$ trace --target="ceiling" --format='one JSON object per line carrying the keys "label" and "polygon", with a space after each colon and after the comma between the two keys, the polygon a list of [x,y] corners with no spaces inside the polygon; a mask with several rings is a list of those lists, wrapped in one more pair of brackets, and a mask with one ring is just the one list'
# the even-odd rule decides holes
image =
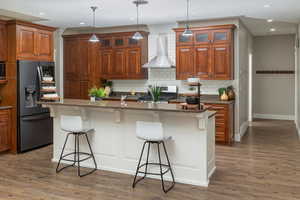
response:
{"label": "ceiling", "polygon": [[[9,12],[21,14],[21,19],[31,18],[36,22],[62,28],[70,27],[89,26],[92,24],[92,13],[89,6],[95,5],[100,8],[96,14],[96,26],[100,27],[107,26],[117,26],[134,24],[136,19],[136,10],[131,0],[1,0],[0,11],[0,15],[8,16]],[[270,28],[276,28],[277,33],[282,32],[290,32],[289,25],[294,26],[300,23],[300,0],[209,0],[191,0],[191,20],[201,19],[218,18],[233,16],[243,16],[247,17],[243,21],[253,34],[265,34],[269,32]],[[186,0],[148,0],[150,4],[142,6],[141,23],[146,24],[150,24],[173,23],[177,21],[185,20],[186,12],[185,14]],[[275,21],[271,23],[266,22],[266,19],[272,19]],[[81,21],[86,24],[80,25]],[[13,18],[19,18],[15,16],[10,16]],[[265,5],[270,5],[266,9]],[[286,31],[280,30],[285,28]]]}

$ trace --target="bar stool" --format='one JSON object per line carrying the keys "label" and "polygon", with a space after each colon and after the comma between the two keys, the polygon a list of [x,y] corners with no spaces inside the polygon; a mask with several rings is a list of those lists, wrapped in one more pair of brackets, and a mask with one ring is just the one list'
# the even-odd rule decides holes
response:
{"label": "bar stool", "polygon": [[[77,162],[77,173],[79,177],[82,177],[90,174],[97,170],[97,165],[90,143],[87,134],[93,132],[93,129],[85,129],[83,128],[84,126],[82,118],[79,116],[66,116],[62,115],[61,118],[61,129],[66,132],[68,132],[63,147],[58,164],[56,169],[56,173],[58,173],[67,168],[73,166],[74,168]],[[88,160],[88,159],[92,159],[94,163],[95,168],[92,170],[84,174],[81,174],[80,169],[80,162],[82,162]],[[74,135],[75,139],[74,152],[64,154],[64,152],[68,139],[70,135]],[[87,143],[89,147],[90,153],[88,153],[80,152],[79,145],[79,140],[81,135],[84,135],[86,139]],[[73,164],[69,165],[66,166],[59,169],[60,165],[60,164],[62,160],[64,161],[73,162]],[[65,158],[67,157],[71,157],[69,156],[74,155],[73,159]],[[80,159],[80,158],[81,155],[86,156],[88,156],[82,159]]]}
{"label": "bar stool", "polygon": [[[165,145],[165,141],[172,139],[172,137],[165,137],[163,134],[163,128],[161,123],[153,122],[149,122],[137,121],[136,124],[136,130],[137,138],[138,138],[145,141],[143,145],[141,154],[139,160],[134,179],[132,186],[134,188],[138,182],[144,179],[148,174],[151,175],[157,175],[161,177],[161,182],[163,191],[166,193],[168,192],[174,187],[175,183],[173,172],[170,163],[168,155],[166,149]],[[156,144],[157,146],[158,153],[159,163],[157,163],[149,162],[149,156],[150,146]],[[166,189],[163,176],[170,171],[172,178],[172,184]],[[160,172],[161,173],[151,173],[147,171],[148,169],[148,165],[150,165],[159,166]],[[167,164],[162,164],[161,159],[160,148],[160,144],[162,144],[167,161]],[[141,164],[141,162],[146,144],[148,144],[148,148],[147,152],[146,163]],[[144,174],[144,176],[138,179],[137,178],[137,177],[139,173]],[[145,167],[145,171],[140,171],[141,167]],[[168,168],[164,171],[163,172],[163,167],[164,167]]]}

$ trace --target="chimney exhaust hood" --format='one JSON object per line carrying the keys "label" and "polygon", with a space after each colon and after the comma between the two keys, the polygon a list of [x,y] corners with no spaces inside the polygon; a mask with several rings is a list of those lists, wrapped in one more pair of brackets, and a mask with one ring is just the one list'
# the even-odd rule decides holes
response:
{"label": "chimney exhaust hood", "polygon": [[157,39],[157,55],[147,63],[143,65],[143,68],[170,68],[175,67],[172,63],[172,62],[168,56],[168,46],[167,35],[163,34],[160,34]]}

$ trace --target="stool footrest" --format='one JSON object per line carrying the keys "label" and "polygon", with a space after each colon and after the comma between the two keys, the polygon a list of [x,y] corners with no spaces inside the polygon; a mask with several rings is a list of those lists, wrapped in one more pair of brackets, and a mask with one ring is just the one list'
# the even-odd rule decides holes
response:
{"label": "stool footrest", "polygon": [[77,155],[77,153],[80,155],[84,155],[89,156],[83,159],[80,159],[79,162],[82,162],[89,159],[93,158],[91,154],[83,152],[72,152],[67,154],[66,154],[62,156],[61,160],[72,162],[78,162],[78,159],[77,161],[76,156],[74,160],[66,159],[64,158],[67,157],[71,155]]}
{"label": "stool footrest", "polygon": [[[138,171],[139,170],[143,167],[148,165],[149,167],[149,165],[160,166],[160,164],[158,163],[145,163],[143,164],[138,167]],[[141,171],[140,171],[137,172],[140,173],[147,175],[159,175],[160,177],[161,173],[154,173]],[[168,167],[166,168],[168,169],[163,172],[162,173],[163,175],[169,172],[170,171],[170,167],[169,166],[165,164],[161,164],[161,166],[166,167]]]}

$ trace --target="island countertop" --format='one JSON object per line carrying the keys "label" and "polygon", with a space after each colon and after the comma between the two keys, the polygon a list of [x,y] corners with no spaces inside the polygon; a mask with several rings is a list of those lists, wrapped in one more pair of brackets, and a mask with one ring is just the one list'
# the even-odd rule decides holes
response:
{"label": "island countertop", "polygon": [[48,106],[74,106],[78,107],[97,108],[110,109],[131,110],[135,110],[156,111],[174,112],[195,113],[201,113],[207,111],[207,109],[206,108],[199,110],[189,110],[183,109],[181,105],[177,104],[160,103],[154,104],[156,103],[146,103],[136,102],[126,101],[126,105],[121,105],[120,101],[112,101],[108,100],[92,102],[88,100],[70,99],[62,99],[61,101],[55,102],[39,102],[37,103],[42,104]]}

